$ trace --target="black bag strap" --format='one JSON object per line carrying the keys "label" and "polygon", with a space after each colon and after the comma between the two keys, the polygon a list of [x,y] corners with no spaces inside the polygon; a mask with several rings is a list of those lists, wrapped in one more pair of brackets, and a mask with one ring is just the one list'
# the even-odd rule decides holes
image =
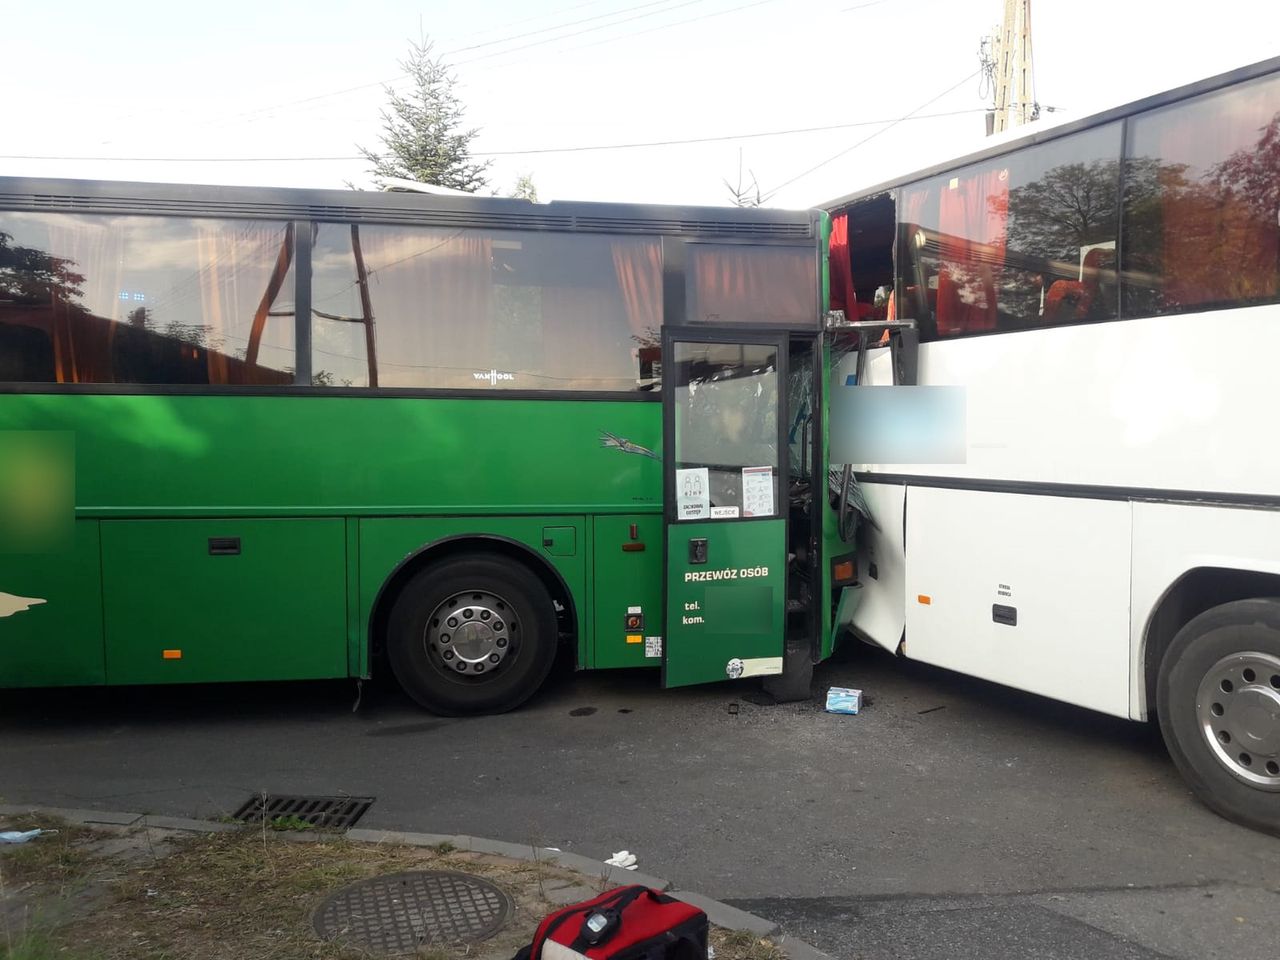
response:
{"label": "black bag strap", "polygon": [[519,952],[513,960],[540,960],[543,943],[569,918],[585,912],[602,911],[611,909],[620,910],[649,889],[639,885],[634,885],[620,888],[612,892],[608,897],[601,898],[588,906],[581,904],[567,908],[560,914],[549,921],[540,938],[535,935],[535,942],[525,949],[529,949],[529,955],[521,957]]}

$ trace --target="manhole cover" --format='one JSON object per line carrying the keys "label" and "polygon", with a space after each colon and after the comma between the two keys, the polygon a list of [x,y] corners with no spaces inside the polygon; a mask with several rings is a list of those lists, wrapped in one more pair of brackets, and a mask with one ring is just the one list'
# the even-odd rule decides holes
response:
{"label": "manhole cover", "polygon": [[315,914],[314,926],[321,939],[350,942],[384,954],[411,953],[426,944],[447,944],[484,940],[499,931],[512,917],[514,907],[510,897],[494,884],[471,875],[447,871],[412,871],[369,878],[342,888],[325,900]]}

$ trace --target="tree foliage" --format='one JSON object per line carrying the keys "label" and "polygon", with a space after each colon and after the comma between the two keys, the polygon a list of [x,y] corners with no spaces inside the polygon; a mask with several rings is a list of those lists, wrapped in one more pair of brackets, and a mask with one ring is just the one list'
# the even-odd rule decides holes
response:
{"label": "tree foliage", "polygon": [[485,172],[492,161],[477,162],[470,156],[470,145],[479,129],[463,127],[464,107],[455,90],[456,80],[440,58],[432,57],[432,43],[424,41],[410,44],[410,54],[399,64],[410,80],[410,87],[403,94],[387,86],[388,107],[382,111],[382,153],[358,146],[362,155],[373,165],[370,172],[380,187],[387,178],[400,178],[474,193],[486,185]]}
{"label": "tree foliage", "polygon": [[537,189],[531,174],[522,174],[518,178],[510,196],[513,198],[525,199],[535,203],[538,202],[538,198]]}

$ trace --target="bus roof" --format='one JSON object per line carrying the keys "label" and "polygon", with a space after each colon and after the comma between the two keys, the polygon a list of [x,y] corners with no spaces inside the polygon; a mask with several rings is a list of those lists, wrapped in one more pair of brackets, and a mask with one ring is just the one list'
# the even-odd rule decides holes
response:
{"label": "bus roof", "polygon": [[271,219],[299,219],[434,226],[578,232],[736,237],[764,240],[809,240],[818,236],[818,209],[807,210],[562,201],[534,204],[524,199],[445,195],[416,191],[372,191],[152,183],[146,182],[0,177],[0,210],[48,212]]}
{"label": "bus roof", "polygon": [[1082,118],[1069,120],[1043,120],[986,138],[972,151],[852,192],[819,204],[820,208],[831,211],[898,186],[1011,152],[1019,148],[1047,141],[1173,103],[1275,72],[1280,71],[1280,57],[1275,57],[1094,113]]}

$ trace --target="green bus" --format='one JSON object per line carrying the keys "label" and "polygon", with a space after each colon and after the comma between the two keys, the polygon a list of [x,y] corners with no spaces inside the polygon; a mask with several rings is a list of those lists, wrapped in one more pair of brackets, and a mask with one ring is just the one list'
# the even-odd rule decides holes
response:
{"label": "green bus", "polygon": [[563,642],[581,669],[659,666],[666,687],[751,676],[800,678],[831,650],[833,570],[853,577],[828,476],[823,394],[828,220],[824,212],[551,202],[393,192],[323,191],[0,178],[0,687],[360,678],[386,668],[423,707],[449,715],[514,709],[542,685]]}

